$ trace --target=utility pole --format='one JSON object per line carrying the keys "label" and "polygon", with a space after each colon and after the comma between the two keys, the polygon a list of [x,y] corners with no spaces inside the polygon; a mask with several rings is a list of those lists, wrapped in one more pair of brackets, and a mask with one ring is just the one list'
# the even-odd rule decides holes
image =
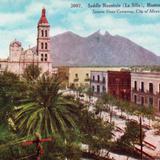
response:
{"label": "utility pole", "polygon": [[143,160],[143,143],[142,130],[142,117],[140,115],[140,139],[141,153],[141,160]]}

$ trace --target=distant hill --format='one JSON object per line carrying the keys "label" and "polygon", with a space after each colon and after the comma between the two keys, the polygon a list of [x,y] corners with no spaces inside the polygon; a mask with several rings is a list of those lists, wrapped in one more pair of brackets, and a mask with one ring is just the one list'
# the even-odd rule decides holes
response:
{"label": "distant hill", "polygon": [[59,65],[68,66],[117,66],[140,65],[155,65],[160,64],[160,57],[157,56],[152,52],[142,47],[128,39],[117,35],[113,36],[107,32],[103,35],[98,31],[87,37],[82,37],[78,35],[71,32],[66,32],[62,34],[57,35],[51,38],[51,50],[53,61],[53,65],[56,66],[61,66]]}

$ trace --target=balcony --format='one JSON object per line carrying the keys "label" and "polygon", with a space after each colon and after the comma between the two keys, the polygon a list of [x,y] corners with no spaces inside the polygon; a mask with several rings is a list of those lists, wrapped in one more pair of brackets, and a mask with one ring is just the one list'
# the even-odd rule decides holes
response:
{"label": "balcony", "polygon": [[139,92],[136,88],[132,88],[132,91],[135,92]]}
{"label": "balcony", "polygon": [[84,81],[89,82],[90,80],[90,78],[85,78]]}
{"label": "balcony", "polygon": [[75,78],[74,81],[74,82],[78,82],[79,80],[79,78]]}
{"label": "balcony", "polygon": [[107,83],[104,81],[100,81],[91,79],[91,83],[96,83],[103,84]]}
{"label": "balcony", "polygon": [[[147,94],[152,95],[154,94],[153,90],[148,91],[150,90],[148,90],[144,91],[146,90],[138,89],[137,90],[134,88],[132,88],[132,92],[138,93],[141,94],[139,93],[143,94]],[[159,92],[159,94],[160,94],[160,93]]]}
{"label": "balcony", "polygon": [[144,93],[144,89],[139,89],[140,92]]}
{"label": "balcony", "polygon": [[147,90],[146,93],[149,95],[154,95],[153,90],[149,90],[151,91]]}

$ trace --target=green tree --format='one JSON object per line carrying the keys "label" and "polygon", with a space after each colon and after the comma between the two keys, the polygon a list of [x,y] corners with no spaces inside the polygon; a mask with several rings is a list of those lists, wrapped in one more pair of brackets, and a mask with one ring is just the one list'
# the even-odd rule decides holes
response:
{"label": "green tree", "polygon": [[58,77],[53,75],[53,76],[48,75],[43,73],[42,77],[37,80],[34,87],[33,88],[32,93],[30,97],[30,103],[25,104],[17,107],[20,109],[16,109],[14,119],[15,117],[15,123],[17,127],[19,133],[23,135],[27,135],[32,134],[36,131],[37,131],[42,135],[54,135],[59,134],[63,137],[64,137],[67,129],[69,128],[71,129],[76,128],[76,115],[78,112],[78,108],[75,102],[71,101],[67,99],[59,92],[60,82]]}
{"label": "green tree", "polygon": [[160,121],[156,121],[153,125],[154,130],[155,129],[154,133],[157,135],[160,135]]}
{"label": "green tree", "polygon": [[41,68],[37,67],[39,66],[35,64],[31,64],[27,66],[24,71],[23,75],[22,75],[24,79],[26,79],[28,82],[33,81],[37,79],[41,73]]}
{"label": "green tree", "polygon": [[[138,123],[134,121],[127,121],[126,124],[125,132],[123,136],[120,138],[119,142],[122,143],[122,144],[128,146],[126,145],[132,146],[137,143],[139,143],[140,135],[140,127]],[[144,132],[143,131],[142,134],[143,140],[145,136]]]}
{"label": "green tree", "polygon": [[6,71],[5,71],[0,74],[0,120],[4,122],[6,122],[7,118],[12,110],[14,105],[17,104],[18,100],[24,97],[25,92],[25,88],[26,88],[24,83],[20,81],[20,80],[19,76],[13,73]]}
{"label": "green tree", "polygon": [[79,122],[80,128],[80,129],[82,136],[82,143],[89,145],[89,151],[96,153],[94,154],[99,154],[99,152],[101,149],[105,149],[109,150],[111,142],[113,127],[114,129],[114,125],[103,121],[100,117],[95,116],[95,114],[91,112],[88,112],[88,110],[83,110],[81,113],[80,120],[80,124]]}
{"label": "green tree", "polygon": [[99,100],[97,100],[101,102],[99,103],[104,105],[100,105],[103,106],[104,110],[103,108],[103,111],[109,111],[110,115],[110,123],[112,121],[112,117],[113,113],[112,114],[113,110],[113,107],[112,109],[113,105],[115,105],[117,101],[111,94],[103,93]]}
{"label": "green tree", "polygon": [[93,95],[93,91],[91,87],[89,86],[87,86],[85,90],[86,95],[88,96],[89,103],[90,105],[91,98]]}

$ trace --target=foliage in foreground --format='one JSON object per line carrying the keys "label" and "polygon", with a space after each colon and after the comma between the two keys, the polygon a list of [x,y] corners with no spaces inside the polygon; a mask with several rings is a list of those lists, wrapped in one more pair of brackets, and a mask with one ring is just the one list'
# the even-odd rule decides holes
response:
{"label": "foliage in foreground", "polygon": [[18,101],[24,97],[24,95],[26,87],[25,85],[16,74],[6,71],[2,72],[4,73],[0,73],[0,122],[7,123],[7,119],[13,109],[13,107]]}
{"label": "foliage in foreground", "polygon": [[65,98],[59,91],[60,82],[57,76],[50,76],[46,74],[43,75],[38,79],[33,88],[29,103],[19,106],[15,113],[14,117],[16,126],[18,131],[21,135],[29,135],[35,133],[36,131],[45,136],[58,134],[62,136],[64,139],[66,131],[68,128],[72,129],[76,128],[76,114],[79,112],[76,103]]}

